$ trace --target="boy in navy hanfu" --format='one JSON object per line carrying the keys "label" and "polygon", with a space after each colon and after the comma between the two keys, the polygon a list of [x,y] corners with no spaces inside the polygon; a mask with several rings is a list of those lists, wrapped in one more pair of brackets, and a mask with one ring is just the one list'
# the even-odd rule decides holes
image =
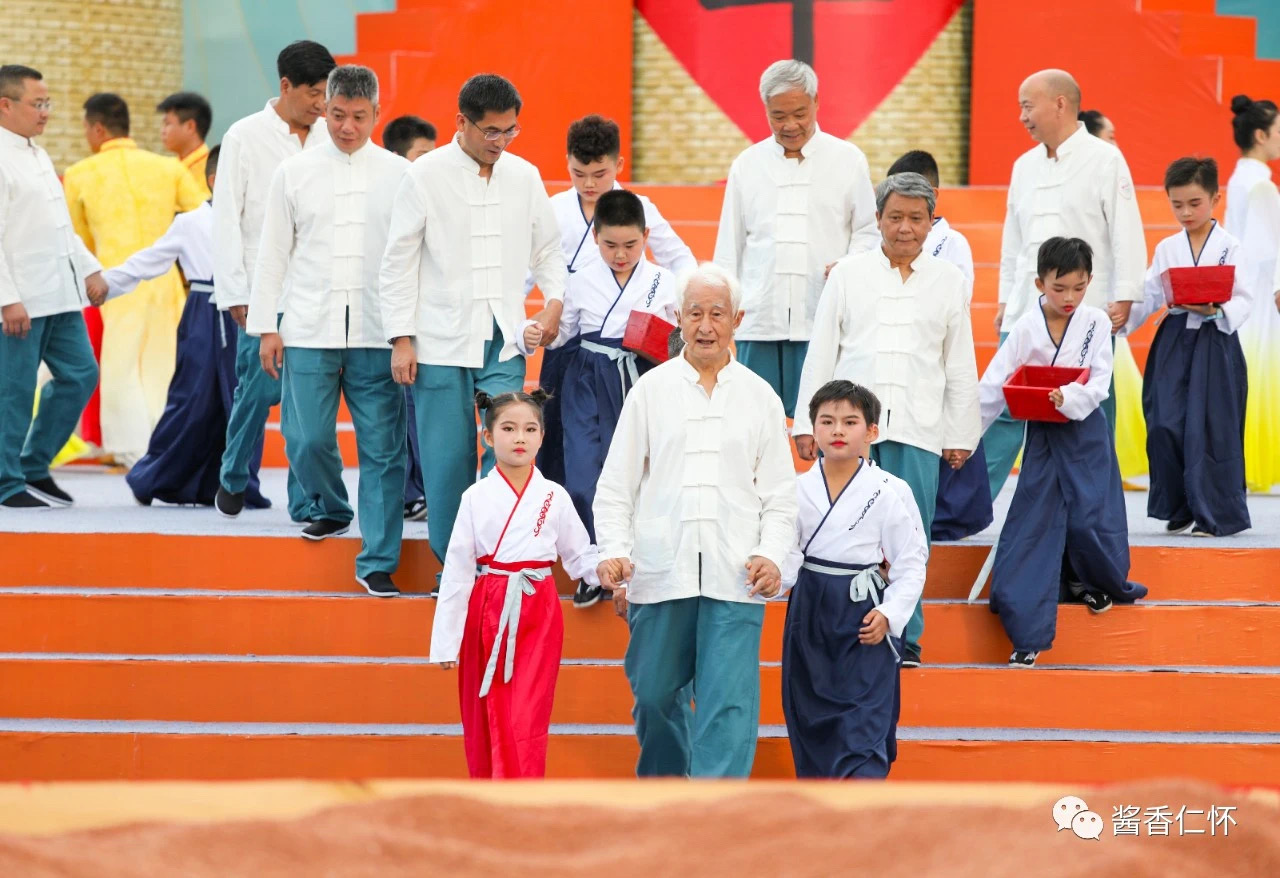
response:
{"label": "boy in navy hanfu", "polygon": [[[1223,304],[1191,304],[1170,308],[1161,321],[1151,345],[1143,389],[1143,409],[1147,427],[1147,452],[1151,470],[1147,515],[1167,522],[1166,531],[1172,535],[1190,530],[1194,536],[1226,536],[1251,528],[1247,505],[1243,437],[1248,386],[1245,360],[1237,332],[1252,313],[1252,294],[1245,281],[1247,273],[1240,269],[1235,275],[1231,298]],[[1159,241],[1146,279],[1144,301],[1133,308],[1126,328],[1132,332],[1166,303],[1162,275],[1167,269],[1203,266],[1237,266],[1241,245],[1211,216],[1220,199],[1217,164],[1213,159],[1186,157],[1173,162],[1166,171],[1165,186],[1174,214],[1184,231]]]}
{"label": "boy in navy hanfu", "polygon": [[979,392],[984,434],[1005,408],[1004,384],[1023,365],[1089,369],[1087,383],[1071,383],[1048,391],[1049,400],[1067,422],[1029,421],[1017,487],[996,548],[990,602],[1013,644],[1011,666],[1033,667],[1039,652],[1051,648],[1055,636],[1059,592],[1064,586],[1094,613],[1106,612],[1115,600],[1128,604],[1147,595],[1145,586],[1127,581],[1130,564],[1126,514],[1119,470],[1110,429],[1099,406],[1108,395],[1112,371],[1111,320],[1103,310],[1082,303],[1092,275],[1092,249],[1082,239],[1055,237],[1043,242],[1038,253],[1036,288],[1041,294],[1039,303],[1016,322],[981,379]]}
{"label": "boy in navy hanfu", "polygon": [[[900,639],[924,587],[928,550],[920,514],[906,482],[869,462],[865,449],[877,436],[881,405],[872,391],[844,379],[823,384],[808,403],[815,439],[823,454],[813,468],[798,478],[797,541],[784,571],[784,583],[792,583],[783,637],[783,705],[797,777],[885,778],[897,754],[896,731],[900,708]],[[879,567],[884,561],[889,567],[887,583]]]}

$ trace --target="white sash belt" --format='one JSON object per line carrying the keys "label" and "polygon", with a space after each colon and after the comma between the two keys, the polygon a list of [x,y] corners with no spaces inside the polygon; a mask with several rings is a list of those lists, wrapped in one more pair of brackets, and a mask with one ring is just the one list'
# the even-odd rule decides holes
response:
{"label": "white sash belt", "polygon": [[485,697],[488,693],[497,668],[498,654],[505,636],[506,646],[504,681],[509,683],[513,675],[515,650],[523,597],[536,595],[535,582],[547,578],[551,573],[550,568],[535,568],[513,572],[493,570],[486,565],[480,568],[480,574],[507,574],[507,585],[497,631],[479,692],[479,697]]}
{"label": "white sash belt", "polygon": [[605,356],[617,364],[624,397],[628,390],[628,377],[630,380],[630,386],[634,387],[639,378],[636,353],[630,351],[601,344],[583,338],[579,344],[585,350]]}
{"label": "white sash belt", "polygon": [[[849,594],[851,602],[859,603],[870,598],[874,607],[879,608],[881,604],[880,595],[887,586],[877,566],[855,571],[847,568],[841,568],[818,564],[806,560],[800,566],[813,572],[839,577],[850,577]],[[900,657],[892,642],[891,636],[886,635],[885,639],[896,657],[900,662]]]}

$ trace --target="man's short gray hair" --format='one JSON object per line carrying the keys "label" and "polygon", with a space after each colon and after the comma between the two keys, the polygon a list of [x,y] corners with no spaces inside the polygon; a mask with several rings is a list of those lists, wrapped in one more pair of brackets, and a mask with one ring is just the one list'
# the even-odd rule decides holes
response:
{"label": "man's short gray hair", "polygon": [[727,290],[729,294],[731,307],[734,313],[741,309],[742,291],[739,281],[730,271],[713,262],[702,262],[697,267],[683,271],[677,278],[677,297],[680,309],[684,309],[687,292],[693,285],[698,283],[712,287],[721,287]]}
{"label": "man's short gray hair", "polygon": [[760,92],[762,101],[766,102],[773,97],[789,91],[800,90],[812,99],[817,99],[818,80],[815,72],[811,66],[799,60],[782,60],[773,63],[763,73],[760,82]]}
{"label": "man's short gray hair", "polygon": [[326,90],[326,101],[338,96],[351,100],[366,98],[376,106],[378,102],[379,85],[376,73],[368,67],[357,65],[341,65],[336,67],[329,73]]}
{"label": "man's short gray hair", "polygon": [[877,213],[883,213],[885,205],[890,195],[896,193],[908,198],[923,198],[927,203],[930,216],[934,214],[936,203],[934,188],[924,176],[913,172],[904,172],[891,175],[877,185],[875,191]]}

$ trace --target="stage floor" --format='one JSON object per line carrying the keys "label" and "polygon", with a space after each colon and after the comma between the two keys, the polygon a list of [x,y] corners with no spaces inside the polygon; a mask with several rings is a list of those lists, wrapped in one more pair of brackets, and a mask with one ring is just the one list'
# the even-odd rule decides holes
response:
{"label": "stage floor", "polygon": [[[4,530],[14,532],[83,533],[144,533],[235,536],[293,536],[301,529],[289,520],[284,506],[286,472],[283,468],[262,470],[262,490],[275,504],[270,510],[247,510],[235,519],[226,519],[209,507],[176,507],[157,502],[148,508],[136,503],[122,475],[110,474],[95,467],[73,466],[59,470],[54,477],[77,500],[74,508],[27,511],[4,510],[0,518]],[[1280,494],[1250,495],[1248,500],[1253,529],[1231,537],[1210,539],[1164,533],[1164,523],[1146,517],[1147,492],[1127,491],[1125,495],[1131,545],[1201,546],[1222,549],[1272,548],[1280,546]],[[995,522],[983,532],[963,542],[967,544],[990,545],[997,539],[1016,485],[1016,475],[1006,485],[995,503]],[[425,522],[405,522],[404,539],[425,541],[428,529]],[[353,507],[356,499],[357,471],[349,467],[343,475]],[[359,539],[358,518],[344,539]]]}

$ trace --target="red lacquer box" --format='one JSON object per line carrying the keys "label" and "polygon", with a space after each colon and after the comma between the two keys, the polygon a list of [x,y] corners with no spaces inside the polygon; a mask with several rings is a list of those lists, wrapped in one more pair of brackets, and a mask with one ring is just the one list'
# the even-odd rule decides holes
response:
{"label": "red lacquer box", "polygon": [[1235,265],[1213,265],[1212,266],[1178,267],[1165,270],[1161,276],[1166,302],[1171,307],[1191,305],[1220,304],[1231,300],[1234,283]]}
{"label": "red lacquer box", "polygon": [[1017,370],[1005,384],[1003,390],[1011,415],[1014,419],[1064,423],[1070,419],[1060,413],[1049,399],[1049,392],[1070,383],[1086,384],[1090,370],[1084,368],[1024,365]]}
{"label": "red lacquer box", "polygon": [[622,348],[636,353],[655,363],[662,363],[669,359],[669,342],[671,334],[677,327],[652,313],[641,311],[631,311],[622,343]]}

